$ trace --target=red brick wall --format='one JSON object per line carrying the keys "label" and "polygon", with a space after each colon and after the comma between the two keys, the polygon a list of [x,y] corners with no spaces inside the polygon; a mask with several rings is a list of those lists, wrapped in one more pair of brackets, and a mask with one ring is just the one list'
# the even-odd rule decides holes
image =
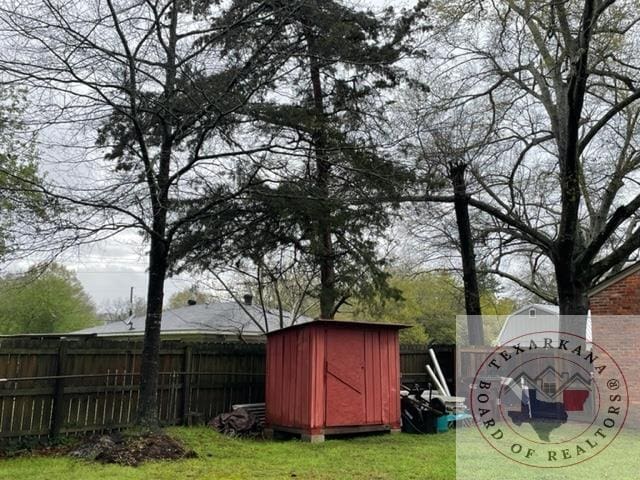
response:
{"label": "red brick wall", "polygon": [[630,424],[640,425],[640,272],[635,272],[597,293],[590,298],[590,306],[592,318],[593,341],[607,350],[620,366],[626,378],[630,392],[630,405],[629,416]]}
{"label": "red brick wall", "polygon": [[590,299],[590,306],[592,315],[640,315],[640,270],[620,280],[594,295]]}

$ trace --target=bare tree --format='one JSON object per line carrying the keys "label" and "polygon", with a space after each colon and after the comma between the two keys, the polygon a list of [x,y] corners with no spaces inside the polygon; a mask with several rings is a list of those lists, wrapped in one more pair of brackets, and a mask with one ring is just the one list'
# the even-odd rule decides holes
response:
{"label": "bare tree", "polygon": [[124,297],[113,300],[106,301],[101,307],[99,315],[106,323],[121,322],[126,322],[133,316],[144,316],[146,312],[146,303],[144,299],[136,296],[132,299],[124,298]]}
{"label": "bare tree", "polygon": [[412,234],[427,240],[429,250],[437,249],[443,255],[460,257],[460,266],[454,269],[460,270],[464,286],[465,308],[469,344],[482,345],[484,341],[478,272],[478,263],[476,259],[476,245],[480,232],[477,225],[473,228],[468,199],[469,176],[467,171],[477,158],[483,155],[491,125],[486,120],[486,112],[469,104],[455,106],[445,94],[450,88],[445,85],[435,85],[431,87],[438,93],[410,92],[406,99],[405,114],[414,131],[403,143],[416,159],[418,185],[432,184],[438,187],[442,192],[450,190],[453,209],[449,211],[441,205],[429,205],[411,222],[414,227]]}
{"label": "bare tree", "polygon": [[[458,86],[450,104],[455,107],[471,102],[488,112],[491,129],[481,156],[468,166],[475,187],[468,192],[468,204],[488,215],[486,240],[496,251],[496,271],[502,271],[508,257],[516,257],[538,269],[548,263],[553,266],[559,306],[562,315],[585,315],[588,308],[587,292],[596,281],[625,262],[640,248],[640,231],[636,225],[640,200],[636,187],[639,165],[636,104],[640,97],[637,75],[640,68],[636,51],[640,15],[634,1],[586,0],[582,2],[511,0],[503,2],[435,2],[435,35],[442,52],[432,63],[434,78]],[[427,194],[421,198],[451,203],[454,196]],[[544,294],[534,283],[532,290]],[[514,279],[525,277],[512,273]]]}
{"label": "bare tree", "polygon": [[463,271],[463,277],[469,344],[474,345],[484,345],[484,339],[480,301],[480,295],[477,272],[474,243],[470,220],[466,184],[465,173],[467,166],[465,162],[452,159],[449,163],[449,177],[452,183],[454,198],[454,203]]}
{"label": "bare tree", "polygon": [[318,280],[318,266],[305,261],[301,254],[290,248],[284,248],[280,250],[258,258],[248,258],[236,263],[232,268],[234,273],[238,275],[237,283],[242,284],[247,291],[255,292],[257,300],[263,309],[263,315],[267,332],[269,327],[266,318],[266,309],[277,312],[279,319],[279,328],[294,325],[301,316],[318,316],[319,312],[318,291],[320,287]]}

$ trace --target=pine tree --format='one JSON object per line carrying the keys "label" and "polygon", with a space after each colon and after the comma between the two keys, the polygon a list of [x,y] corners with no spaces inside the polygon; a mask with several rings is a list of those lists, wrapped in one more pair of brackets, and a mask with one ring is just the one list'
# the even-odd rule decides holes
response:
{"label": "pine tree", "polygon": [[[257,260],[275,249],[293,248],[319,269],[318,293],[321,318],[332,318],[353,293],[394,292],[387,284],[384,261],[376,250],[378,239],[390,223],[389,207],[371,199],[383,196],[391,198],[412,179],[412,172],[385,152],[383,145],[388,118],[385,111],[390,97],[387,92],[410,80],[402,60],[420,54],[415,45],[420,29],[424,27],[424,6],[421,2],[413,10],[398,12],[388,9],[379,14],[354,8],[340,1],[305,0],[294,2],[268,2],[286,24],[279,46],[291,52],[290,60],[283,65],[271,86],[271,92],[245,108],[259,135],[273,135],[281,147],[264,159],[267,172],[247,199],[244,212],[235,214],[261,230],[238,238],[238,253],[252,256]],[[197,234],[200,240],[184,238],[185,250],[208,250],[206,243],[210,237],[204,229]],[[249,32],[239,32],[231,51],[237,52],[252,41]],[[253,9],[264,2],[235,2],[239,9]],[[212,235],[226,227],[211,223],[207,229]]]}

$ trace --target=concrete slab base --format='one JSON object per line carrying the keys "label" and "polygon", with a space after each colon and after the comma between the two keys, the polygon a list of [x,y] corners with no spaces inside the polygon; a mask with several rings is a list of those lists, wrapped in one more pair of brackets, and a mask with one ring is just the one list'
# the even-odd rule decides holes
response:
{"label": "concrete slab base", "polygon": [[300,437],[302,442],[316,443],[320,443],[325,441],[325,435],[321,434],[306,434],[302,433]]}

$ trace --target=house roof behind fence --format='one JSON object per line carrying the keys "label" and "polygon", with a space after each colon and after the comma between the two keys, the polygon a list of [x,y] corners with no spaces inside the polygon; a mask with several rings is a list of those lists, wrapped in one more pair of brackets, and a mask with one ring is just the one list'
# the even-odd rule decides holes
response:
{"label": "house roof behind fence", "polygon": [[[264,330],[272,331],[280,329],[280,316],[278,311],[263,308],[258,305],[247,305],[234,302],[221,302],[208,304],[196,304],[175,309],[165,310],[162,316],[161,333],[179,333],[260,335],[264,334]],[[145,316],[138,316],[131,320],[131,327],[123,322],[114,322],[73,332],[73,334],[95,334],[100,336],[121,335],[135,335],[144,333]],[[288,326],[292,324],[292,313],[283,311],[283,325]],[[313,319],[302,316],[296,319],[295,324],[308,322]],[[260,322],[262,329],[255,322]]]}

